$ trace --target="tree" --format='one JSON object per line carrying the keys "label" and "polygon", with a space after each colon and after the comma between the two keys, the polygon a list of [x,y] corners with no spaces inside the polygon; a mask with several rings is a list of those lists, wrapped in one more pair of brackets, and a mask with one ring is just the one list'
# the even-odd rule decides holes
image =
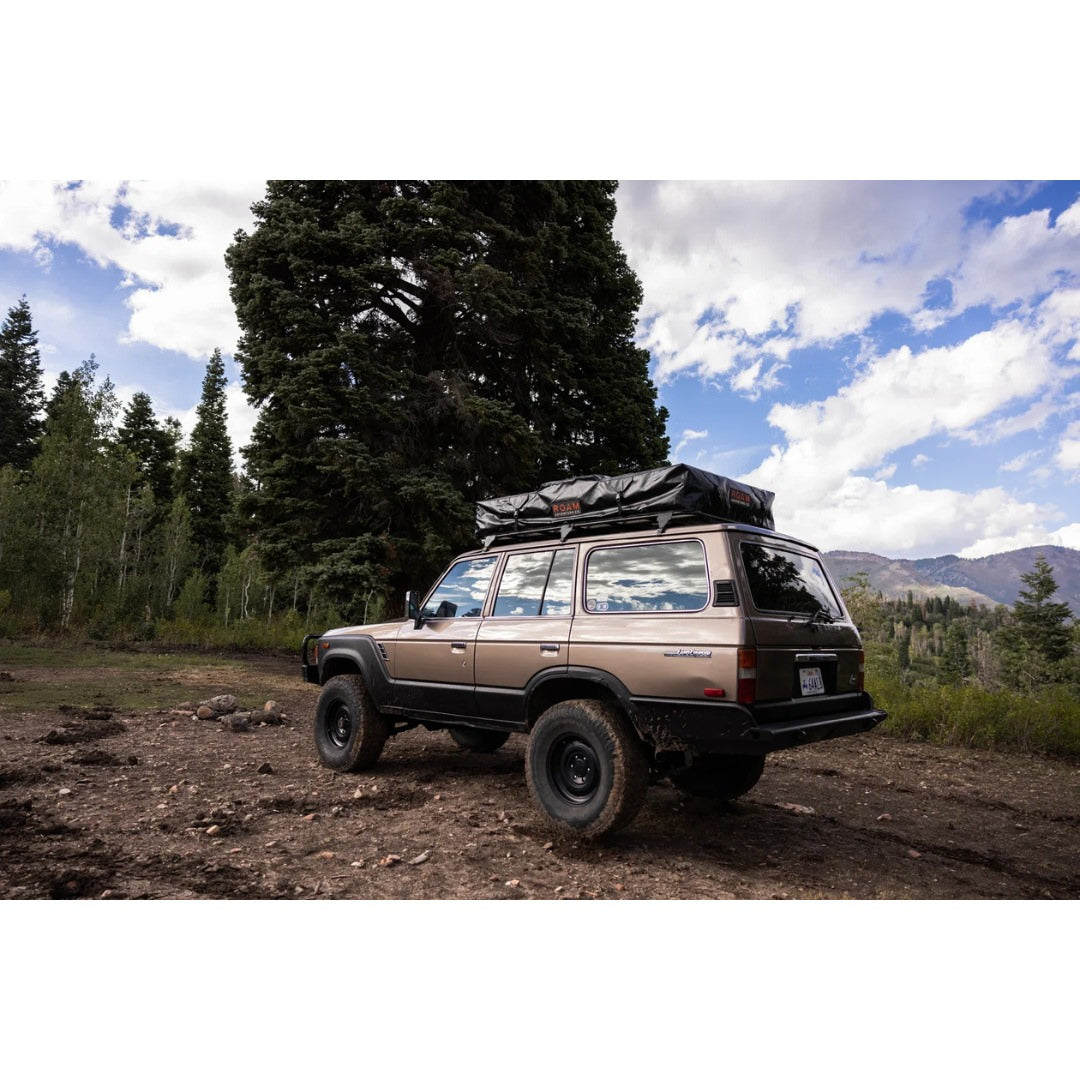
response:
{"label": "tree", "polygon": [[1019,591],[1019,598],[1014,605],[1013,612],[1021,638],[1048,662],[1052,663],[1063,660],[1071,654],[1071,634],[1066,622],[1073,617],[1068,604],[1050,600],[1058,588],[1051,566],[1040,552],[1032,571],[1020,576],[1027,588]]}
{"label": "tree", "polygon": [[44,401],[37,333],[33,328],[30,308],[25,295],[9,311],[0,328],[0,415],[3,419],[0,429],[0,466],[8,464],[25,471],[35,455],[42,428],[40,416]]}
{"label": "tree", "polygon": [[225,524],[231,505],[232,479],[232,450],[227,428],[225,388],[227,384],[220,350],[215,349],[208,362],[189,448],[182,456],[180,485],[191,517],[191,534],[199,566],[209,576],[216,575],[222,565],[226,544]]}
{"label": "tree", "polygon": [[155,417],[151,397],[143,392],[136,392],[123,414],[117,434],[117,444],[132,454],[136,462],[139,479],[151,487],[156,505],[161,509],[171,503],[173,496],[174,478],[177,462],[179,437],[178,424],[171,416],[163,424]]}
{"label": "tree", "polygon": [[662,464],[668,452],[665,409],[657,408],[646,353],[632,344],[640,286],[613,238],[614,184],[600,182],[274,182],[254,209],[257,223],[252,234],[238,233],[226,256],[242,337],[238,356],[248,397],[263,408],[246,455],[255,488],[245,500],[247,518],[256,523],[260,557],[272,574],[310,565],[313,578],[342,600],[375,589],[425,584],[448,555],[473,537],[475,499],[529,488],[566,473],[615,472]]}

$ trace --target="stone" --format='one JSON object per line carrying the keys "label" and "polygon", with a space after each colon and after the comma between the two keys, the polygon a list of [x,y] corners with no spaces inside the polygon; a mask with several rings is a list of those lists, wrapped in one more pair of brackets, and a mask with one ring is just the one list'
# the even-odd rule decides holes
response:
{"label": "stone", "polygon": [[200,720],[208,720],[215,719],[217,715],[213,709],[208,705],[200,705],[196,712],[196,717]]}
{"label": "stone", "polygon": [[58,792],[58,795],[63,796],[67,796],[72,794],[72,790],[66,787],[62,787]]}
{"label": "stone", "polygon": [[263,762],[256,770],[258,774],[265,775],[274,775],[274,768],[267,762]]}
{"label": "stone", "polygon": [[408,861],[408,864],[414,866],[420,865],[426,862],[430,859],[431,854],[431,850],[426,850]]}
{"label": "stone", "polygon": [[214,696],[200,704],[211,708],[217,715],[224,715],[235,712],[238,706],[237,700],[234,695],[226,694]]}
{"label": "stone", "polygon": [[250,718],[247,714],[232,714],[222,717],[222,723],[230,730],[234,732],[243,732],[248,731],[252,728]]}
{"label": "stone", "polygon": [[206,835],[211,836],[215,836],[221,832],[221,826],[217,824],[213,824],[206,828]]}
{"label": "stone", "polygon": [[379,865],[385,867],[390,867],[398,864],[402,862],[402,856],[395,854],[389,854],[380,861]]}

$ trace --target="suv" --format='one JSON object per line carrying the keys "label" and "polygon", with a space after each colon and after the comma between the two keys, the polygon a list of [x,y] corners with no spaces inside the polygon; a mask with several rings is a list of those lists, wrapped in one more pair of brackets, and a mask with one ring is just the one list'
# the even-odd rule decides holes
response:
{"label": "suv", "polygon": [[599,836],[628,824],[642,806],[650,776],[663,775],[688,793],[728,800],[748,792],[760,778],[769,751],[868,730],[885,718],[864,691],[861,641],[817,548],[772,530],[772,494],[682,465],[621,477],[587,477],[546,485],[537,492],[478,503],[478,530],[485,545],[456,558],[422,602],[408,593],[406,620],[334,630],[304,638],[302,676],[323,686],[313,725],[320,760],[336,770],[360,770],[374,765],[388,737],[418,726],[447,730],[457,744],[473,751],[494,752],[515,732],[527,733],[526,776],[535,803],[557,828],[578,835]]}

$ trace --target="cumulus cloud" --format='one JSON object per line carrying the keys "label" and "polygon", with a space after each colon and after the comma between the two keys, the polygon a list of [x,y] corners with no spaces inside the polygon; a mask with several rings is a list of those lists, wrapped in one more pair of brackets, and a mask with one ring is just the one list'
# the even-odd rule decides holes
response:
{"label": "cumulus cloud", "polygon": [[124,341],[146,343],[197,357],[206,357],[215,347],[234,352],[239,331],[229,297],[224,252],[237,228],[252,228],[250,205],[264,194],[265,182],[87,181],[76,184],[0,181],[0,246],[31,253],[40,263],[47,263],[53,246],[63,243],[76,245],[100,267],[113,266],[125,274],[123,287],[131,290],[125,301],[131,313]]}
{"label": "cumulus cloud", "polygon": [[672,455],[673,459],[678,458],[682,452],[691,442],[704,439],[708,437],[709,433],[707,429],[702,430],[687,429],[683,431],[681,439],[675,448]]}

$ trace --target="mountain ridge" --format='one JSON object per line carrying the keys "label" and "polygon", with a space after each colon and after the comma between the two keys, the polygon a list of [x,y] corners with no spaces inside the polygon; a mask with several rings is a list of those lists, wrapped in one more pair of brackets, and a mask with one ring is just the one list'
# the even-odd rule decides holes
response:
{"label": "mountain ridge", "polygon": [[963,604],[974,603],[991,607],[1001,604],[1011,605],[1015,603],[1023,586],[1021,575],[1031,572],[1040,553],[1051,566],[1059,590],[1052,599],[1067,603],[1075,615],[1080,613],[1080,550],[1052,545],[1038,545],[971,559],[952,554],[922,559],[895,559],[869,552],[840,550],[825,552],[824,557],[835,579],[843,586],[846,579],[858,573],[866,573],[872,590],[882,592],[887,598],[904,598],[910,590],[916,597],[949,596]]}

